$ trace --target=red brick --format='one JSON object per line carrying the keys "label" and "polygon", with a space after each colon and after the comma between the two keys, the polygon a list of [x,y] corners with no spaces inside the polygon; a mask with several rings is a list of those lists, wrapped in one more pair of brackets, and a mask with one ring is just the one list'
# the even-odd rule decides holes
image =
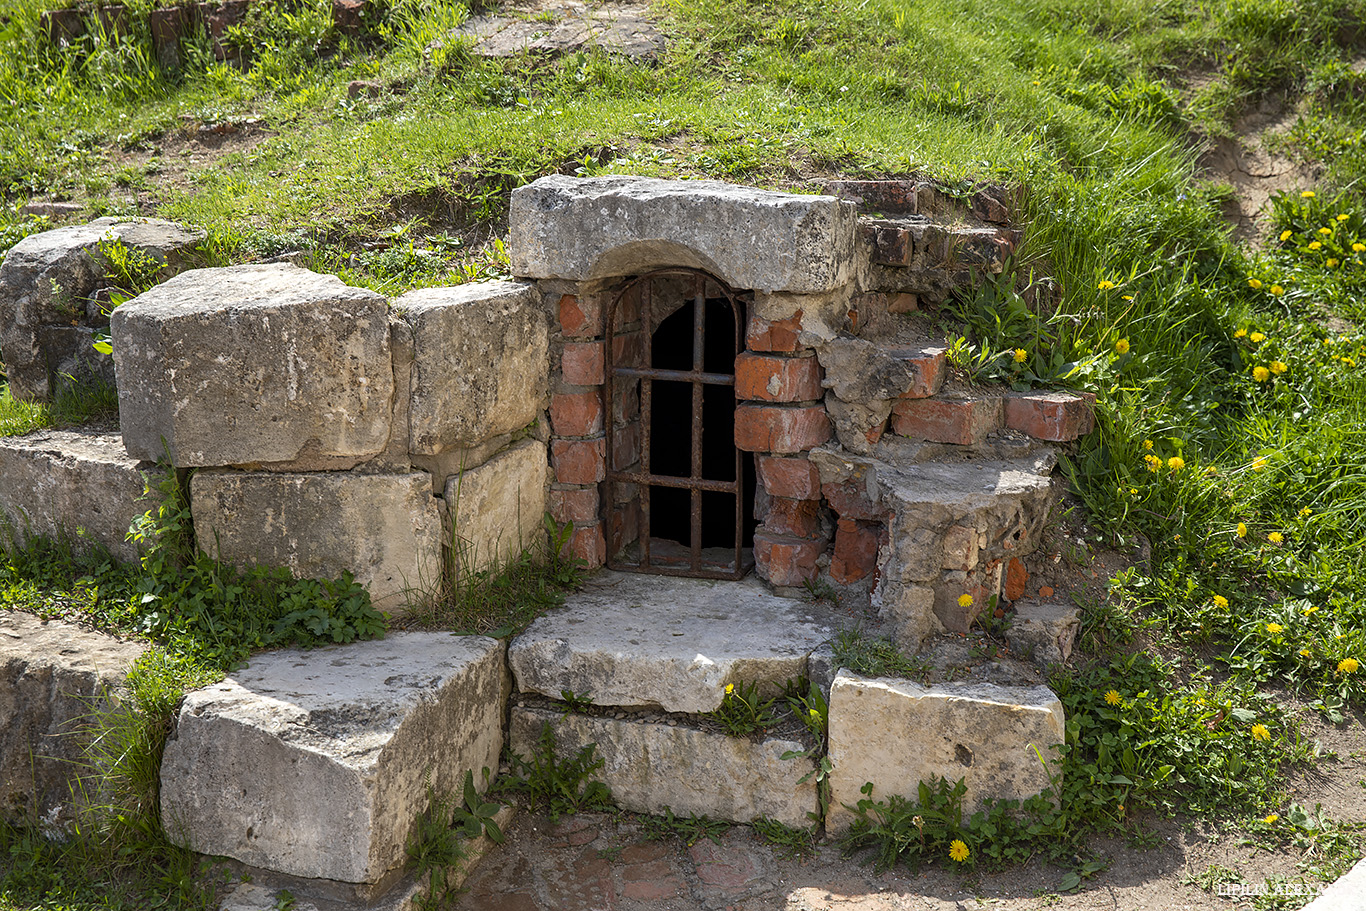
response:
{"label": "red brick", "polygon": [[601,481],[605,478],[606,444],[604,437],[593,440],[553,440],[551,446],[552,463],[554,467],[557,481],[563,484],[590,485]]}
{"label": "red brick", "polygon": [[623,470],[640,460],[641,446],[641,424],[637,421],[615,429],[612,438],[613,465],[616,470]]}
{"label": "red brick", "polygon": [[552,489],[549,493],[549,510],[555,521],[560,523],[571,522],[578,524],[596,521],[599,517],[599,491],[595,486],[590,488]]}
{"label": "red brick", "polygon": [[560,325],[566,336],[575,337],[595,337],[603,334],[603,323],[599,297],[595,295],[583,297],[568,294],[562,296],[558,304]]}
{"label": "red brick", "polygon": [[576,524],[562,551],[562,555],[567,554],[584,561],[591,567],[601,566],[605,562],[606,546],[602,525],[598,523],[590,525],[580,526]]}
{"label": "red brick", "polygon": [[735,394],[737,399],[776,402],[798,402],[819,400],[825,395],[821,383],[821,372],[818,361],[813,357],[792,358],[746,352],[737,357],[735,363]]}
{"label": "red brick", "polygon": [[840,519],[857,519],[867,521],[879,521],[885,516],[885,508],[880,504],[872,501],[868,495],[865,484],[855,480],[849,480],[839,484],[825,484],[822,488],[822,493],[832,509],[837,513]]}
{"label": "red brick", "polygon": [[600,394],[596,391],[580,393],[560,393],[552,396],[550,408],[550,417],[553,430],[556,435],[567,437],[588,436],[602,431],[604,424],[604,412]]}
{"label": "red brick", "polygon": [[819,531],[820,517],[820,500],[799,500],[780,497],[769,497],[767,514],[763,520],[764,530],[769,533],[806,538],[815,538]]}
{"label": "red brick", "polygon": [[983,397],[978,398],[931,398],[898,400],[892,411],[892,429],[897,434],[915,439],[962,445],[981,443],[988,434],[1003,427],[1003,410],[1001,397]]}
{"label": "red brick", "polygon": [[822,406],[793,407],[741,404],[735,410],[735,446],[743,451],[793,454],[813,448],[827,441],[832,433],[832,425]]}
{"label": "red brick", "polygon": [[772,496],[803,500],[817,499],[821,494],[820,478],[816,465],[804,458],[787,458],[760,456],[757,461],[758,475],[767,493]]}
{"label": "red brick", "polygon": [[798,337],[801,327],[802,310],[797,310],[793,316],[777,321],[769,321],[755,315],[749,317],[746,335],[746,348],[751,351],[793,353],[803,348]]}
{"label": "red brick", "polygon": [[826,550],[827,542],[823,540],[810,540],[769,534],[761,531],[754,534],[754,551],[757,574],[774,585],[795,586],[814,578],[817,573],[816,561]]}
{"label": "red brick", "polygon": [[941,388],[947,375],[947,361],[944,351],[937,349],[906,354],[900,358],[912,369],[911,386],[899,396],[904,399],[924,398],[936,394]]}
{"label": "red brick", "polygon": [[847,584],[861,580],[873,572],[876,568],[881,528],[848,519],[840,519],[837,525],[834,548],[830,566],[831,577],[838,583]]}
{"label": "red brick", "polygon": [[1005,599],[1012,602],[1022,597],[1025,593],[1029,578],[1029,574],[1023,564],[1018,558],[1012,557],[1007,561],[1004,586],[1004,595]]}
{"label": "red brick", "polygon": [[562,359],[562,376],[565,384],[585,386],[601,385],[604,381],[604,369],[605,341],[593,341],[589,342],[566,342]]}
{"label": "red brick", "polygon": [[1005,424],[1008,428],[1020,431],[1038,439],[1058,442],[1074,440],[1089,433],[1095,426],[1094,409],[1095,395],[1090,393],[1077,394],[1062,392],[1030,392],[1007,396],[1005,403]]}

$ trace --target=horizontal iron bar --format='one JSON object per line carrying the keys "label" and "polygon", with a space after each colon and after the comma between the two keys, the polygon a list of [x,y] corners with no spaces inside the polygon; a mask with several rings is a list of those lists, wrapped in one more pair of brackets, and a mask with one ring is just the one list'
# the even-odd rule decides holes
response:
{"label": "horizontal iron bar", "polygon": [[694,489],[735,494],[740,494],[739,482],[731,481],[720,481],[673,476],[667,476],[617,471],[610,471],[609,476],[614,482],[685,489]]}
{"label": "horizontal iron bar", "polygon": [[734,385],[735,380],[733,375],[647,368],[633,368],[613,366],[610,371],[614,376],[688,382],[716,385]]}

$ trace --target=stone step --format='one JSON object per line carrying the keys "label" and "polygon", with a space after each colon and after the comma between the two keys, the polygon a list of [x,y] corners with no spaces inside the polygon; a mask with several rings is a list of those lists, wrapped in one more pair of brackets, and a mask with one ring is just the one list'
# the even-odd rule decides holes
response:
{"label": "stone step", "polygon": [[668,712],[705,713],[720,707],[727,684],[758,682],[778,690],[785,681],[806,676],[809,652],[833,635],[830,618],[814,605],[772,594],[754,577],[735,582],[604,572],[593,576],[581,590],[569,596],[564,607],[540,617],[510,644],[509,661],[519,690],[558,699],[566,690],[599,706],[657,706]]}
{"label": "stone step", "polygon": [[362,900],[381,894],[401,877],[406,839],[415,818],[428,808],[431,793],[458,793],[467,770],[482,784],[482,769],[497,770],[503,739],[502,721],[509,688],[502,643],[494,639],[438,633],[397,633],[384,639],[305,651],[287,650],[261,654],[224,682],[187,694],[166,749],[161,774],[163,824],[172,840],[199,853],[228,856],[249,865],[295,876],[355,884]]}
{"label": "stone step", "polygon": [[592,743],[604,764],[591,777],[608,785],[615,803],[625,810],[650,814],[705,815],[715,819],[749,824],[757,816],[767,816],[794,827],[806,827],[818,809],[815,775],[801,783],[802,778],[816,771],[813,758],[782,758],[785,753],[804,753],[815,745],[801,735],[776,735],[755,739],[730,736],[678,717],[630,718],[565,713],[555,708],[526,705],[513,708],[509,749],[529,759],[546,724],[555,735],[556,756],[567,760]]}
{"label": "stone step", "polygon": [[842,519],[888,523],[888,538],[880,553],[880,583],[873,595],[899,644],[914,650],[928,636],[945,631],[966,632],[977,615],[1000,593],[1005,563],[1032,554],[1057,499],[1051,474],[1057,457],[1049,448],[1013,459],[892,463],[870,456],[858,456],[833,446],[814,450],[810,457],[820,473],[823,495]]}

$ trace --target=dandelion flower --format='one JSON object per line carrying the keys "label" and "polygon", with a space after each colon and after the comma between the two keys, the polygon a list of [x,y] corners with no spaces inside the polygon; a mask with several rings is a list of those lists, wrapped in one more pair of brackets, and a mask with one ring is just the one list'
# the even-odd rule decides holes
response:
{"label": "dandelion flower", "polygon": [[1274,623],[1268,623],[1265,628],[1268,633],[1275,635],[1283,632],[1285,628],[1281,625],[1273,622]]}
{"label": "dandelion flower", "polygon": [[1326,262],[1326,266],[1331,269],[1331,268],[1335,268],[1339,265],[1339,261],[1334,258],[1329,258]]}
{"label": "dandelion flower", "polygon": [[1298,653],[1301,657],[1307,658],[1311,657],[1311,651],[1307,648],[1301,648]]}
{"label": "dandelion flower", "polygon": [[1251,465],[1252,470],[1259,472],[1265,469],[1267,465],[1267,459],[1264,457],[1258,457]]}
{"label": "dandelion flower", "polygon": [[1276,295],[1281,295],[1284,291],[1282,286],[1278,284],[1273,284],[1269,290],[1271,294]]}
{"label": "dandelion flower", "polygon": [[1248,335],[1248,331],[1244,328],[1240,328],[1234,332],[1234,338],[1243,338]]}
{"label": "dandelion flower", "polygon": [[1332,227],[1323,227],[1318,230],[1319,234],[1324,236],[1331,235],[1332,231]]}
{"label": "dandelion flower", "polygon": [[1279,814],[1273,813],[1266,816],[1263,820],[1264,824],[1271,825],[1275,823],[1279,820]]}
{"label": "dandelion flower", "polygon": [[1316,251],[1322,248],[1322,244],[1317,241],[1313,241],[1308,246],[1309,250]]}
{"label": "dandelion flower", "polygon": [[1355,673],[1360,667],[1358,660],[1352,657],[1348,657],[1340,661],[1337,666],[1338,673]]}
{"label": "dandelion flower", "polygon": [[1104,291],[1112,289],[1117,286],[1109,280],[1101,280],[1098,285],[1098,290]]}
{"label": "dandelion flower", "polygon": [[1282,232],[1279,239],[1283,242],[1289,239],[1293,236],[1293,232],[1288,229]]}
{"label": "dandelion flower", "polygon": [[1028,356],[1026,351],[1021,348],[1016,348],[1013,353],[1013,361],[1018,364],[1024,363]]}
{"label": "dandelion flower", "polygon": [[1266,336],[1260,332],[1253,332],[1249,337],[1251,342],[1259,344],[1265,340]]}
{"label": "dandelion flower", "polygon": [[1142,445],[1145,450],[1151,450],[1153,447],[1153,441],[1150,439],[1143,439]]}
{"label": "dandelion flower", "polygon": [[960,839],[956,839],[951,842],[949,853],[950,857],[955,861],[960,863],[966,861],[970,855],[970,851],[966,844]]}
{"label": "dandelion flower", "polygon": [[1255,290],[1260,289],[1264,286],[1261,280],[1254,277],[1248,279],[1248,284],[1251,288]]}
{"label": "dandelion flower", "polygon": [[1359,242],[1354,242],[1352,245],[1352,251],[1358,253],[1362,252],[1366,252],[1366,244]]}
{"label": "dandelion flower", "polygon": [[1167,467],[1173,472],[1182,470],[1185,465],[1184,460],[1178,456],[1173,456],[1167,460]]}
{"label": "dandelion flower", "polygon": [[728,683],[725,688],[725,694],[728,695],[733,694],[734,690],[734,683]]}
{"label": "dandelion flower", "polygon": [[1228,599],[1220,595],[1213,595],[1212,600],[1214,605],[1220,608],[1224,608],[1228,607],[1229,603]]}
{"label": "dandelion flower", "polygon": [[1116,691],[1112,689],[1106,693],[1104,698],[1106,703],[1113,706],[1122,703],[1122,696]]}
{"label": "dandelion flower", "polygon": [[1254,738],[1259,741],[1269,741],[1271,737],[1269,730],[1265,725],[1259,723],[1252,726],[1251,733]]}
{"label": "dandelion flower", "polygon": [[1344,222],[1349,220],[1349,216],[1345,213],[1341,213],[1336,217],[1336,221],[1340,222]]}
{"label": "dandelion flower", "polygon": [[1279,545],[1284,542],[1284,538],[1281,532],[1273,532],[1268,535],[1268,539],[1271,543]]}
{"label": "dandelion flower", "polygon": [[1239,538],[1245,538],[1248,533],[1248,528],[1243,522],[1238,522],[1236,529],[1236,533]]}
{"label": "dandelion flower", "polygon": [[1320,609],[1316,606],[1311,605],[1303,610],[1302,613],[1305,616],[1310,616]]}
{"label": "dandelion flower", "polygon": [[1149,470],[1155,473],[1159,471],[1163,461],[1158,457],[1152,454],[1144,455],[1144,460]]}
{"label": "dandelion flower", "polygon": [[1302,198],[1308,199],[1312,199],[1316,196],[1315,192],[1310,190],[1305,190],[1300,194]]}
{"label": "dandelion flower", "polygon": [[1313,510],[1308,507],[1304,507],[1299,511],[1298,515],[1302,518],[1308,517],[1312,514]]}
{"label": "dandelion flower", "polygon": [[974,602],[973,595],[965,593],[959,597],[957,602],[960,607],[966,608],[972,606]]}
{"label": "dandelion flower", "polygon": [[1271,373],[1277,375],[1284,374],[1288,368],[1283,362],[1277,361],[1273,361],[1268,365]]}
{"label": "dandelion flower", "polygon": [[1253,370],[1253,377],[1256,382],[1266,382],[1270,377],[1270,372],[1266,367],[1258,365]]}
{"label": "dandelion flower", "polygon": [[1134,297],[1131,295],[1123,295],[1121,300],[1128,301],[1133,301]]}
{"label": "dandelion flower", "polygon": [[1127,354],[1130,349],[1130,344],[1128,338],[1121,338],[1115,342],[1115,350],[1120,354]]}

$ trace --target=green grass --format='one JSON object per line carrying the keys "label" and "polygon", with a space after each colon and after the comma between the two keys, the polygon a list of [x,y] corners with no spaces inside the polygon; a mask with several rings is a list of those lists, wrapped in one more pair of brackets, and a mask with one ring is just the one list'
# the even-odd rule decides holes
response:
{"label": "green grass", "polygon": [[[1080,815],[1034,807],[1054,844],[1069,844],[1098,826],[1134,831],[1135,808],[1229,816],[1253,827],[1270,812],[1290,813],[1276,782],[1303,745],[1276,695],[1290,688],[1335,721],[1366,703],[1366,471],[1366,335],[1362,335],[1366,204],[1366,79],[1354,65],[1366,51],[1366,0],[916,0],[664,0],[654,7],[671,42],[658,66],[636,67],[598,53],[485,61],[459,41],[428,48],[466,13],[449,0],[388,0],[371,33],[356,41],[332,33],[324,0],[305,0],[294,15],[261,8],[247,25],[252,64],[241,70],[212,63],[202,39],[186,49],[186,66],[168,73],[151,64],[146,34],[59,53],[36,33],[40,0],[15,0],[0,40],[0,250],[48,224],[17,212],[31,194],[77,198],[91,214],[140,211],[206,226],[213,262],[240,262],[297,250],[309,266],[388,293],[503,274],[508,193],[546,172],[708,177],[790,189],[813,177],[929,174],[952,187],[983,179],[1022,188],[1027,238],[1016,267],[1056,279],[1061,295],[1052,313],[1022,314],[1007,283],[956,305],[969,354],[1025,349],[1031,377],[1095,391],[1100,428],[1064,465],[1093,522],[1113,544],[1152,541],[1151,564],[1116,579],[1109,600],[1086,607],[1085,641],[1098,660],[1054,680],[1070,714],[1061,792]],[[1230,191],[1202,178],[1199,151],[1263,107],[1293,112],[1272,145],[1296,162],[1322,168],[1319,185],[1277,199],[1268,244],[1234,244],[1219,212]],[[472,578],[434,607],[431,621],[486,631],[525,623],[520,604],[556,593],[515,571]],[[182,153],[198,125],[259,119],[257,139],[194,168]],[[21,432],[57,419],[0,397],[0,433]],[[47,589],[19,578],[5,583],[12,601],[41,602]],[[360,78],[385,86],[378,98],[347,98],[346,84]],[[1170,658],[1133,670],[1126,655],[1141,648]],[[1012,379],[1008,362],[986,358],[984,374]]]}

